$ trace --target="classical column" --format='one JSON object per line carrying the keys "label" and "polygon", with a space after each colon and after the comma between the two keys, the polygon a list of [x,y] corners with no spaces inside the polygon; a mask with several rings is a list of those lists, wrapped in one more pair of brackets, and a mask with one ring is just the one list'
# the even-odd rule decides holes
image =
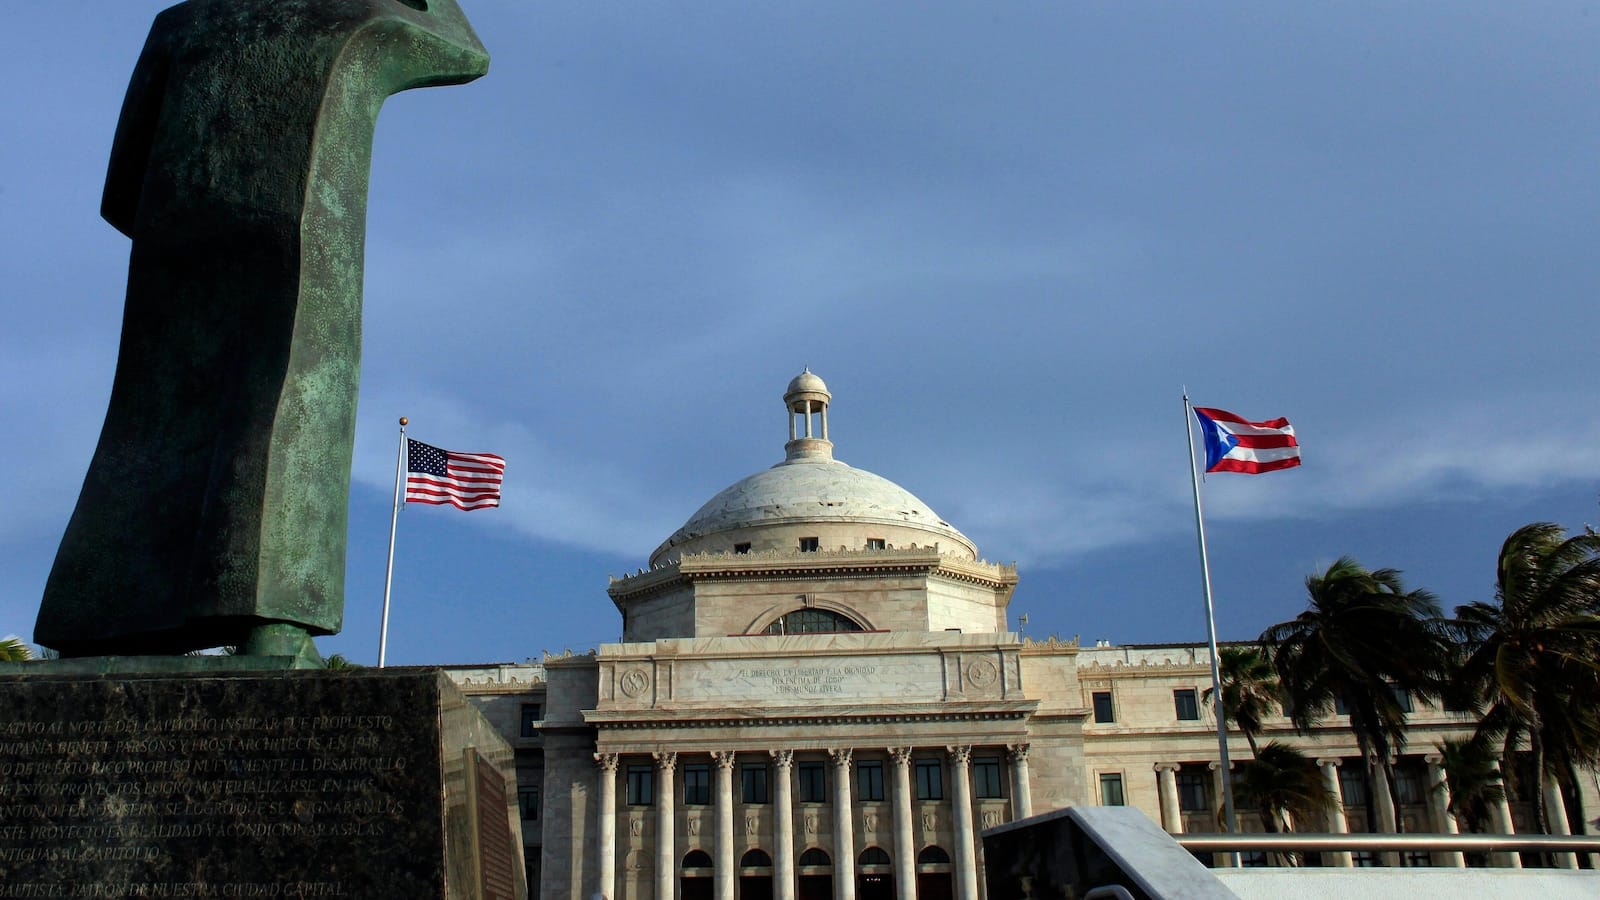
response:
{"label": "classical column", "polygon": [[1027,758],[1029,749],[1029,744],[1008,745],[1008,759],[1011,764],[1013,804],[1013,819],[1029,818],[1032,814],[1030,777]]}
{"label": "classical column", "polygon": [[[1212,761],[1207,764],[1212,776],[1212,811],[1217,822],[1224,822],[1225,806],[1224,794],[1227,783],[1224,779],[1220,761]],[[1225,830],[1225,826],[1218,829]]]}
{"label": "classical column", "polygon": [[674,900],[677,863],[675,845],[675,817],[674,813],[675,785],[674,777],[677,754],[673,752],[662,752],[652,754],[656,765],[656,885],[655,900]]}
{"label": "classical column", "polygon": [[715,850],[714,866],[715,888],[715,900],[734,900],[736,862],[734,857],[733,792],[733,776],[735,753],[731,751],[717,751],[712,754],[716,765]]}
{"label": "classical column", "polygon": [[[1459,828],[1456,819],[1450,808],[1451,799],[1448,784],[1442,765],[1442,755],[1433,754],[1424,757],[1427,765],[1429,796],[1435,827],[1440,834],[1458,834]],[[1437,863],[1443,867],[1465,867],[1464,857],[1461,851],[1441,851],[1434,854]]]}
{"label": "classical column", "polygon": [[1367,769],[1371,785],[1378,818],[1378,827],[1381,833],[1394,834],[1398,832],[1397,823],[1397,812],[1384,769],[1379,764],[1375,757],[1369,757],[1367,761]]}
{"label": "classical column", "polygon": [[1159,762],[1153,765],[1158,777],[1158,792],[1160,808],[1160,819],[1162,828],[1171,834],[1180,834],[1184,831],[1175,775],[1179,767],[1177,763]]}
{"label": "classical column", "polygon": [[[1562,794],[1558,781],[1547,776],[1543,780],[1544,804],[1549,833],[1553,835],[1571,835],[1570,827]],[[1578,869],[1576,854],[1569,852],[1552,853],[1554,863],[1558,868],[1571,869]]]}
{"label": "classical column", "polygon": [[896,892],[897,900],[916,900],[916,869],[915,865],[916,847],[913,818],[911,770],[912,748],[908,747],[889,748],[893,771],[894,825],[894,859]]}
{"label": "classical column", "polygon": [[[1348,823],[1345,813],[1345,804],[1338,770],[1341,760],[1337,758],[1320,758],[1315,761],[1321,770],[1324,788],[1332,798],[1334,804],[1328,813],[1326,827],[1330,833],[1341,834],[1349,833]],[[1344,851],[1324,851],[1322,857],[1326,865],[1337,867],[1352,867],[1351,853]]]}
{"label": "classical column", "polygon": [[610,900],[616,897],[615,884],[615,849],[616,803],[615,796],[619,757],[613,753],[598,753],[593,755],[597,764],[599,785],[598,798],[596,848],[598,879],[596,890],[600,897]]}
{"label": "classical column", "polygon": [[774,900],[795,900],[796,886],[793,828],[792,774],[793,750],[772,750],[768,752],[774,760],[774,801],[773,820],[774,882]]}
{"label": "classical column", "polygon": [[952,746],[947,748],[952,770],[952,790],[954,803],[953,822],[956,854],[955,858],[957,895],[957,900],[978,900],[977,863],[973,825],[973,811],[969,769],[971,746]]}
{"label": "classical column", "polygon": [[[1509,798],[1504,792],[1504,760],[1497,763],[1502,791],[1500,799],[1490,804],[1491,821],[1497,833],[1506,834],[1516,834],[1509,802]],[[1497,865],[1509,868],[1521,868],[1521,858],[1519,853],[1513,852],[1493,854],[1497,859]]]}
{"label": "classical column", "polygon": [[[1393,797],[1385,771],[1378,763],[1376,756],[1370,756],[1367,761],[1367,769],[1372,789],[1380,834],[1397,834],[1399,830],[1397,824],[1397,812]],[[1400,865],[1400,854],[1396,851],[1384,851],[1379,854],[1385,866],[1396,867]]]}
{"label": "classical column", "polygon": [[828,753],[833,764],[834,786],[833,792],[834,872],[834,900],[855,900],[856,891],[851,778],[852,749],[840,749],[830,749]]}

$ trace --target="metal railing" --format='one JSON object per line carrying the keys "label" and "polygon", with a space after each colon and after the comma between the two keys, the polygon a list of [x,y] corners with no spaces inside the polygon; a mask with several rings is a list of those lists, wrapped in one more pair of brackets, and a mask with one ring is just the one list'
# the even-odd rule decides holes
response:
{"label": "metal railing", "polygon": [[1316,833],[1242,834],[1208,833],[1173,835],[1176,841],[1189,851],[1218,853],[1249,852],[1336,851],[1355,852],[1414,851],[1446,851],[1484,853],[1519,852],[1549,852],[1600,853],[1600,835],[1433,834],[1429,833],[1385,834],[1360,833],[1356,834]]}

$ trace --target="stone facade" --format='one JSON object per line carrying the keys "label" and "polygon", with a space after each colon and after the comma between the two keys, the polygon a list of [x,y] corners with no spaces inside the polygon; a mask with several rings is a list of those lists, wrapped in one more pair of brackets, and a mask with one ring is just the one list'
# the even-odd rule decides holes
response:
{"label": "stone facade", "polygon": [[[1219,831],[1220,768],[1215,721],[1201,699],[1210,679],[1205,646],[1079,648],[1076,642],[1024,640],[1006,627],[1016,570],[981,560],[973,543],[898,485],[833,460],[825,417],[831,394],[809,371],[794,379],[784,400],[791,419],[785,461],[718,494],[652,555],[650,568],[612,582],[608,594],[623,617],[623,642],[520,666],[458,667],[450,672],[517,749],[530,882],[546,900],[770,900],[980,900],[983,828],[1075,804],[1120,803],[1137,807],[1171,831]],[[1467,733],[1466,716],[1418,707],[1401,771],[1401,796],[1379,806],[1414,832],[1449,828],[1428,756],[1441,738]],[[1286,740],[1322,760],[1329,786],[1344,789],[1346,814],[1301,830],[1365,830],[1359,751],[1338,720],[1311,736],[1295,736],[1286,719],[1277,719],[1262,740]],[[1230,743],[1233,760],[1249,758],[1246,744]],[[1252,815],[1240,812],[1242,830],[1260,830]],[[1582,808],[1600,809],[1590,784]],[[1453,863],[1440,853],[1416,862]]]}

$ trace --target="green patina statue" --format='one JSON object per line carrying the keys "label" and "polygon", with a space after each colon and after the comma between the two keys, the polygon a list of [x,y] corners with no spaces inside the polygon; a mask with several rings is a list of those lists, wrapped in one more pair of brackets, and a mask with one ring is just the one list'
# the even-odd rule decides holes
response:
{"label": "green patina statue", "polygon": [[366,194],[375,121],[384,98],[407,88],[468,82],[486,73],[489,57],[454,0],[188,0],[158,14],[131,80],[112,148],[101,213],[133,241],[121,343],[109,408],[87,477],[49,577],[34,639],[67,657],[171,654],[218,645],[239,645],[245,653],[317,659],[309,635],[338,632],[342,621],[347,508],[359,369]]}

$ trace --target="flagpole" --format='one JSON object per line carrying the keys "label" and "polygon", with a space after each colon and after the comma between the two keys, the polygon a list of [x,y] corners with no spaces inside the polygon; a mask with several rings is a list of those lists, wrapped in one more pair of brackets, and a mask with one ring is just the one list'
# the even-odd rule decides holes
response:
{"label": "flagpole", "polygon": [[[1216,632],[1213,601],[1198,475],[1194,454],[1191,405],[1185,389],[1183,397],[1189,464],[1193,494],[1199,549],[1202,566],[1202,577],[1207,626],[1214,711],[1217,727],[1226,829],[1230,833],[1237,833],[1237,828],[1227,736],[1223,696],[1220,679],[1219,654]],[[1234,867],[1240,866],[1239,853],[1232,854]]]}
{"label": "flagpole", "polygon": [[405,431],[408,419],[402,416],[399,420],[400,429],[393,505],[383,600],[378,657],[378,668],[385,667],[387,632],[389,616],[393,565],[398,513],[401,503],[401,487],[406,467],[407,457],[407,441]]}

